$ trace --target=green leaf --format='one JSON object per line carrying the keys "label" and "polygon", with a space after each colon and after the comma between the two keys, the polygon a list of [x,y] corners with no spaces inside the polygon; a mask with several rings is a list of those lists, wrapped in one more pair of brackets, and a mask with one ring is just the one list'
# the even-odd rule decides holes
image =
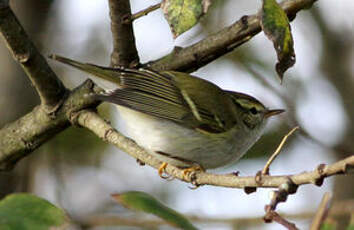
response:
{"label": "green leaf", "polygon": [[185,217],[174,210],[168,207],[161,203],[149,194],[137,191],[132,191],[119,194],[113,194],[112,197],[121,204],[127,208],[137,211],[142,211],[148,213],[153,214],[163,219],[167,222],[174,226],[187,230],[196,230],[197,228],[192,225]]}
{"label": "green leaf", "polygon": [[199,19],[206,13],[211,3],[211,0],[163,0],[161,5],[161,9],[163,10],[165,17],[169,24],[172,32],[175,38],[181,34],[188,30],[198,23]]}
{"label": "green leaf", "polygon": [[28,194],[21,193],[17,194],[13,194],[9,195],[0,201],[0,230],[64,230],[68,225],[68,219],[63,211],[47,201],[34,195]]}
{"label": "green leaf", "polygon": [[329,222],[324,222],[321,226],[320,230],[335,230],[336,228],[336,224],[332,222],[333,223]]}
{"label": "green leaf", "polygon": [[281,80],[283,79],[283,75],[286,70],[295,64],[295,54],[293,44],[293,40],[291,32],[291,29],[287,15],[275,0],[263,0],[262,12],[261,17],[261,25],[263,30],[266,35],[273,43],[275,49],[277,53],[278,61],[276,65],[276,70]]}

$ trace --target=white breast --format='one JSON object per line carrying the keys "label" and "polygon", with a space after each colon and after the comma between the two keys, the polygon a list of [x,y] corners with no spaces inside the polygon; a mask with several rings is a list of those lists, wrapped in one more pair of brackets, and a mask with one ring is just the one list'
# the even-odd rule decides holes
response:
{"label": "white breast", "polygon": [[[222,166],[232,161],[239,159],[258,138],[261,134],[263,127],[260,130],[246,131],[246,136],[253,136],[253,138],[241,138],[241,133],[239,129],[234,128],[226,133],[210,135],[206,135],[194,130],[179,125],[171,121],[150,116],[121,106],[117,106],[120,115],[119,119],[123,120],[126,135],[136,141],[139,145],[143,147],[151,154],[155,156],[162,161],[172,164],[176,166],[187,167],[192,164],[178,159],[185,159],[191,162],[194,162],[206,168],[214,168]],[[176,158],[167,157],[156,152],[162,152]]]}

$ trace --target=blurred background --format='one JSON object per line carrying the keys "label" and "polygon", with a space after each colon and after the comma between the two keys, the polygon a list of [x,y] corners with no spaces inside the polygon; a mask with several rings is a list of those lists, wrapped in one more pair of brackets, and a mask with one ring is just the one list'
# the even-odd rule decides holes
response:
{"label": "blurred background", "polygon": [[[354,16],[354,2],[350,0],[335,1],[320,0],[309,10],[301,11],[291,25],[295,43],[296,65],[286,73],[282,86],[275,73],[276,55],[271,42],[261,33],[254,37],[251,41],[227,55],[198,70],[194,74],[209,80],[223,88],[250,94],[259,99],[270,108],[285,108],[287,113],[273,119],[268,125],[266,133],[241,161],[227,167],[213,171],[217,173],[239,171],[242,176],[253,175],[264,166],[267,159],[276,148],[282,137],[297,124],[304,130],[290,138],[279,157],[271,166],[271,175],[292,174],[314,169],[319,163],[332,163],[354,153]],[[101,141],[87,130],[73,127],[63,132],[21,162],[10,172],[0,172],[0,196],[15,192],[30,192],[45,198],[64,209],[74,222],[73,229],[171,229],[166,225],[147,224],[142,227],[102,227],[99,221],[107,217],[133,218],[148,220],[157,220],[153,217],[132,212],[114,203],[109,194],[131,190],[137,190],[149,193],[172,208],[190,217],[197,216],[206,220],[195,222],[201,229],[284,229],[278,224],[263,224],[260,218],[264,213],[264,206],[269,203],[269,189],[261,189],[247,196],[242,190],[205,186],[192,191],[187,184],[177,180],[167,181],[160,178],[155,170],[148,166],[141,167],[127,154]],[[55,53],[82,61],[108,65],[112,48],[108,2],[95,0],[27,1],[11,0],[11,6],[25,29],[37,47],[45,56]],[[261,1],[247,1],[215,0],[209,12],[199,25],[174,40],[161,11],[157,10],[133,22],[136,42],[141,62],[151,61],[171,52],[174,46],[188,46],[234,22],[244,15],[256,13],[261,6]],[[1,39],[0,46],[0,127],[24,115],[40,102],[29,80],[9,52]],[[307,214],[316,210],[324,193],[331,190],[336,201],[354,199],[354,176],[338,176],[327,179],[322,187],[311,185],[301,186],[297,193],[289,197],[288,201],[279,205],[278,211],[287,215],[301,229],[308,229],[312,216]],[[89,76],[55,62],[48,61],[68,88],[74,88]],[[109,104],[102,104],[99,108],[100,115],[112,121],[113,126],[120,128],[119,115]],[[131,0],[132,11],[137,12],[159,1]],[[341,216],[338,225],[349,220],[349,216]],[[234,219],[243,219],[237,224]]]}

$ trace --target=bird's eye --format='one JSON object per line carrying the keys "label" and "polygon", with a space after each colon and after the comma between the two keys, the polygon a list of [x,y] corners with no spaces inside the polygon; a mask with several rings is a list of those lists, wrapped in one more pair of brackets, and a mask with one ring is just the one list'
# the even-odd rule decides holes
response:
{"label": "bird's eye", "polygon": [[252,107],[250,110],[250,112],[254,115],[256,115],[258,111],[257,111],[255,107]]}

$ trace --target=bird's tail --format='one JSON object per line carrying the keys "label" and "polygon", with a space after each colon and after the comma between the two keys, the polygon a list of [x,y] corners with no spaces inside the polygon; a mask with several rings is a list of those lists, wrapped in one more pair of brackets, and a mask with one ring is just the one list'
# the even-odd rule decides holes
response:
{"label": "bird's tail", "polygon": [[53,54],[49,55],[49,58],[67,64],[73,67],[102,79],[107,80],[113,83],[120,85],[121,82],[120,77],[122,71],[118,68],[114,68],[104,67],[92,64],[86,63],[82,63],[68,58]]}

